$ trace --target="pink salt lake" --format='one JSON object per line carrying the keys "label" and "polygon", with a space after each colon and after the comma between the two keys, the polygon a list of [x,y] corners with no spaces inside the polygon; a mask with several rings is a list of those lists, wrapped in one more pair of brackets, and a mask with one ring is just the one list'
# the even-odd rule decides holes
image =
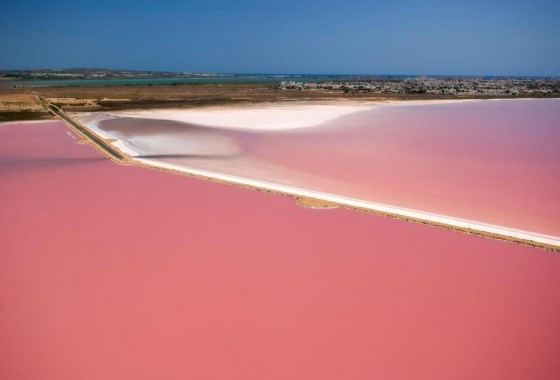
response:
{"label": "pink salt lake", "polygon": [[134,118],[119,118],[102,121],[99,125],[100,130],[122,140],[131,148],[153,161],[306,189],[329,194],[553,236],[560,238],[560,101],[556,99],[477,101],[396,106],[383,106],[337,118],[316,127],[281,131],[253,131],[212,128],[175,121]]}
{"label": "pink salt lake", "polygon": [[0,379],[9,379],[323,379],[466,379],[560,379],[560,296],[560,254],[348,210],[310,210],[296,206],[293,199],[134,166],[113,164],[89,146],[76,144],[76,137],[61,122],[0,125]]}

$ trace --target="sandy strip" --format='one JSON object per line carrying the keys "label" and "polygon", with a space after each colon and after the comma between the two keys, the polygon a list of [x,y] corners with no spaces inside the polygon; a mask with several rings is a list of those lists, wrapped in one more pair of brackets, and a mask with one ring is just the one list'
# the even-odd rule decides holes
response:
{"label": "sandy strip", "polygon": [[[352,208],[367,210],[384,214],[389,214],[407,219],[423,221],[439,225],[445,225],[464,230],[470,230],[488,235],[497,235],[511,238],[518,241],[524,241],[537,243],[541,245],[560,247],[560,238],[519,230],[456,218],[388,205],[364,201],[302,189],[300,188],[276,184],[201,170],[186,168],[179,166],[147,159],[133,159],[147,165],[181,172],[192,175],[210,178],[230,183],[281,193],[298,197],[306,197],[318,199],[328,202],[340,204]],[[126,149],[123,144],[118,144],[119,149]]]}

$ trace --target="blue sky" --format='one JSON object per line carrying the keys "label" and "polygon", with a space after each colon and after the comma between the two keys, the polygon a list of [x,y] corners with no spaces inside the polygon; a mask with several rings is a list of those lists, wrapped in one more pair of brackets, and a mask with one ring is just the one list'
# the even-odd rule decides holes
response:
{"label": "blue sky", "polygon": [[403,74],[526,75],[560,76],[560,0],[469,0],[459,1],[411,0],[361,1],[357,0],[323,1],[288,0],[268,1],[245,0],[127,1],[41,1],[10,0],[2,3],[0,17],[0,69],[31,68],[95,67],[206,72],[269,73]]}

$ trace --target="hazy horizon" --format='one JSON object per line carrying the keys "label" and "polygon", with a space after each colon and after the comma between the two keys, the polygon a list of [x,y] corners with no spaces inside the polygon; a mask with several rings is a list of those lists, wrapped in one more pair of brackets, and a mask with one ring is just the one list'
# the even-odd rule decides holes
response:
{"label": "hazy horizon", "polygon": [[560,78],[560,75],[512,75],[490,74],[463,74],[459,73],[439,74],[403,73],[404,74],[384,73],[338,73],[316,72],[306,72],[302,73],[298,72],[219,72],[197,71],[191,71],[181,70],[177,71],[154,69],[137,69],[119,68],[97,67],[42,67],[40,68],[16,68],[10,69],[0,68],[0,71],[39,71],[43,70],[48,71],[85,70],[136,72],[148,72],[161,73],[182,74],[205,75],[232,75],[241,76],[245,75],[249,76],[253,75],[260,76],[322,76],[327,77],[331,76],[364,77],[462,77],[469,77],[524,78]]}

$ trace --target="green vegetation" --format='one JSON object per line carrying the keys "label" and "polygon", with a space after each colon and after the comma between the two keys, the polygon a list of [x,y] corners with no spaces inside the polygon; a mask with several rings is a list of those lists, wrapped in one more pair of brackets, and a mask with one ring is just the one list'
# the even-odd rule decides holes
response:
{"label": "green vegetation", "polygon": [[0,111],[0,122],[15,121],[33,120],[37,120],[52,119],[52,115],[46,112],[40,111]]}

